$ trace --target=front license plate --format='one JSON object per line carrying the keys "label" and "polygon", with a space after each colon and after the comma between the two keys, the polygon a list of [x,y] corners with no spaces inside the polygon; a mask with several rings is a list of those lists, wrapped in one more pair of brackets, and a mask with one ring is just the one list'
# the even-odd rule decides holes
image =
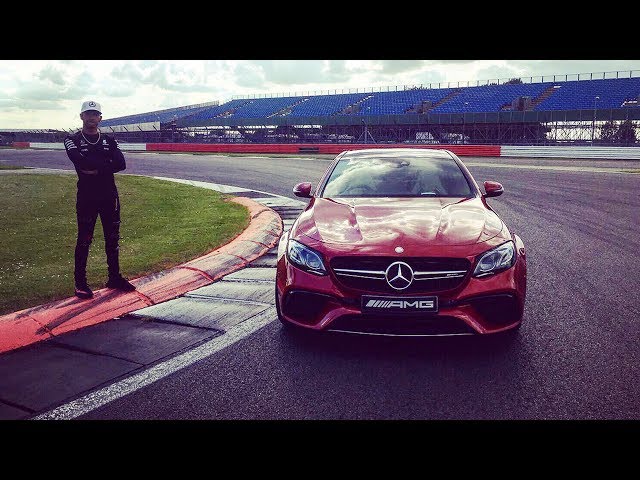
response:
{"label": "front license plate", "polygon": [[378,296],[366,296],[362,296],[361,309],[363,313],[438,313],[438,296],[418,297],[400,297]]}

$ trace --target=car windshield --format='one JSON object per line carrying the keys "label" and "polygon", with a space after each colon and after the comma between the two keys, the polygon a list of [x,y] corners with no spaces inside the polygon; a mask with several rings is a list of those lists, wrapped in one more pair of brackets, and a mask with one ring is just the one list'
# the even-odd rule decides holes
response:
{"label": "car windshield", "polygon": [[455,161],[449,158],[422,157],[408,153],[389,156],[378,156],[374,155],[343,157],[334,168],[323,190],[322,197],[472,197],[472,191],[466,178]]}

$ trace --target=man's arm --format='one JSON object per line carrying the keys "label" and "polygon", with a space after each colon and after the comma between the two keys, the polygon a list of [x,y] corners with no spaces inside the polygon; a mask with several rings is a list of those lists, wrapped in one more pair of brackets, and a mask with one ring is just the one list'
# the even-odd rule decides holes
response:
{"label": "man's arm", "polygon": [[65,150],[69,158],[78,169],[83,173],[96,175],[98,172],[98,166],[95,161],[92,161],[83,155],[71,137],[66,137],[64,141]]}
{"label": "man's arm", "polygon": [[117,141],[113,138],[107,136],[107,141],[109,145],[109,148],[111,156],[111,160],[110,165],[112,173],[115,173],[126,169],[126,162],[123,153],[119,148]]}

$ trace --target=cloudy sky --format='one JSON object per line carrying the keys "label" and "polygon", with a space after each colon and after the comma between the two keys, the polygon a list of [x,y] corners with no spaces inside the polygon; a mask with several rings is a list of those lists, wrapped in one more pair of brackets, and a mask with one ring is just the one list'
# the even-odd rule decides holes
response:
{"label": "cloudy sky", "polygon": [[423,85],[441,82],[471,82],[501,79],[538,77],[558,75],[571,75],[591,73],[633,71],[633,76],[640,76],[640,60],[205,60],[0,60],[0,129],[68,129],[80,127],[79,111],[82,101],[92,99],[102,104],[103,119],[213,101],[226,102],[236,96],[286,94],[345,93],[352,91],[368,91],[390,86]]}

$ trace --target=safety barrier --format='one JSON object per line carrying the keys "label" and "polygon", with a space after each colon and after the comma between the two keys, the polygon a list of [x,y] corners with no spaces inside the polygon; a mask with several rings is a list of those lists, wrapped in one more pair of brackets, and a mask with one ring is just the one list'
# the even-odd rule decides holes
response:
{"label": "safety barrier", "polygon": [[[335,155],[346,150],[393,148],[448,149],[460,156],[513,157],[548,158],[583,158],[624,160],[640,159],[640,147],[569,146],[510,146],[488,145],[442,145],[390,144],[245,144],[241,143],[219,144],[159,143],[119,143],[120,148],[124,151],[173,152],[232,153],[270,153],[307,154],[311,153]],[[17,148],[52,149],[64,149],[63,143],[45,143],[13,142],[12,147]]]}
{"label": "safety barrier", "polygon": [[209,152],[230,153],[300,153],[337,154],[346,150],[352,150],[386,148],[410,148],[433,149],[448,149],[460,156],[489,156],[493,157],[500,156],[500,146],[494,145],[441,145],[391,144],[244,144],[240,143],[224,144],[196,144],[174,143],[151,143],[147,145],[147,151]]}
{"label": "safety barrier", "polygon": [[506,157],[554,158],[583,158],[606,159],[618,160],[631,159],[640,159],[640,147],[613,147],[591,146],[501,146],[501,156]]}
{"label": "safety barrier", "polygon": [[[17,148],[24,148],[45,149],[49,150],[52,149],[56,150],[60,150],[64,149],[64,145],[62,142],[58,143],[51,143],[29,142],[13,142],[13,146]],[[133,151],[146,151],[146,144],[124,143],[119,143],[120,150]]]}

